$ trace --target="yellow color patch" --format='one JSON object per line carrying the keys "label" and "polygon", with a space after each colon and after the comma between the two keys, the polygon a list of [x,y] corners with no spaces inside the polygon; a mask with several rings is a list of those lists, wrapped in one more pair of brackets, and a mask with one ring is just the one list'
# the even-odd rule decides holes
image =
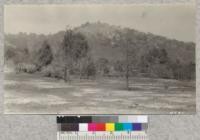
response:
{"label": "yellow color patch", "polygon": [[114,123],[106,123],[106,131],[115,131],[115,130],[114,127],[115,129]]}

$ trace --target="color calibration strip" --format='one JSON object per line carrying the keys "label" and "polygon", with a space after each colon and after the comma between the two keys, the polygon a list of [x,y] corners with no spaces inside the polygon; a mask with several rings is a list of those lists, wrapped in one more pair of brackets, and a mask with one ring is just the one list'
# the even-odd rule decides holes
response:
{"label": "color calibration strip", "polygon": [[109,122],[113,123],[118,122],[123,123],[121,122],[134,123],[148,123],[148,117],[144,115],[140,115],[134,116],[136,115],[132,116],[134,115],[131,116],[124,115],[120,116],[57,116],[57,121],[58,125],[60,123],[95,123],[93,122],[97,123],[99,122],[100,123],[105,123]]}
{"label": "color calibration strip", "polygon": [[58,116],[57,119],[58,132],[57,135],[58,140],[73,140],[77,139],[81,140],[85,140],[89,139],[94,140],[125,140],[131,139],[140,140],[147,140],[148,119],[147,116]]}
{"label": "color calibration strip", "polygon": [[145,123],[65,123],[63,124],[58,124],[58,130],[61,131],[110,131],[108,132],[113,131],[146,131],[147,127],[147,124]]}

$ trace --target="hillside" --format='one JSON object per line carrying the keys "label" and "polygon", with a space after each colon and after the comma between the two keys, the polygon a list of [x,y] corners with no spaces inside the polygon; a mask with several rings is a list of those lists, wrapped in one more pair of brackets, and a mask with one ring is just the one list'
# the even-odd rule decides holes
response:
{"label": "hillside", "polygon": [[[94,57],[105,57],[109,59],[115,59],[117,58],[122,59],[123,55],[122,53],[124,48],[123,47],[125,46],[115,47],[115,42],[114,38],[117,34],[125,32],[128,29],[124,28],[121,28],[117,26],[112,26],[108,24],[104,23],[86,23],[81,26],[76,28],[75,30],[82,33],[87,37],[89,44],[92,49],[92,50]],[[132,39],[136,42],[134,47],[136,48],[137,52],[137,54],[141,54],[145,53],[146,50],[149,50],[155,48],[162,48],[166,50],[171,60],[175,60],[178,59],[184,63],[194,62],[195,60],[195,44],[191,42],[184,42],[165,38],[165,37],[160,36],[149,33],[145,33],[137,31],[133,29],[131,29],[131,33],[130,35]]]}
{"label": "hillside", "polygon": [[[93,55],[95,58],[99,58],[104,57],[112,60],[118,58],[123,60],[123,55],[121,50],[123,50],[123,46],[117,47],[114,46],[115,43],[114,38],[118,33],[123,33],[126,29],[116,26],[112,26],[108,24],[104,23],[96,22],[98,23],[86,23],[74,29],[76,32],[80,32],[85,35],[87,39]],[[138,50],[137,54],[144,53],[144,51],[154,48],[165,48],[168,53],[171,59],[174,60],[178,59],[184,63],[193,62],[195,61],[195,44],[191,42],[184,42],[170,39],[160,36],[149,33],[144,33],[131,29],[131,37],[136,40],[136,46],[133,46]],[[5,35],[6,42],[15,46],[18,48],[23,48],[28,47],[31,52],[33,49],[37,49],[42,45],[43,40],[48,39],[55,53],[61,43],[64,35],[64,30],[54,34],[48,35],[44,35],[30,34],[20,33],[16,35]]]}
{"label": "hillside", "polygon": [[[85,36],[89,46],[89,53],[92,58],[95,62],[102,58],[107,59],[111,66],[115,65],[117,61],[121,61],[120,67],[124,67],[122,66],[126,58],[125,51],[128,45],[128,51],[130,56],[130,64],[135,68],[139,69],[140,72],[151,73],[157,73],[155,75],[162,73],[160,77],[175,77],[173,75],[184,75],[188,72],[188,77],[195,77],[195,43],[191,42],[185,42],[167,38],[162,36],[154,35],[155,34],[141,32],[133,29],[127,28],[123,28],[118,26],[110,25],[106,23],[97,22],[95,23],[85,23],[80,26],[73,29],[74,32],[80,33]],[[34,61],[32,55],[39,50],[42,46],[44,40],[47,40],[55,57],[61,46],[65,32],[66,31],[61,31],[54,34],[44,35],[40,35],[32,33],[31,34],[21,33],[14,35],[9,34],[5,35],[5,53],[7,58],[12,57],[15,51],[19,49],[19,55],[25,52],[29,53],[30,59],[27,59],[27,56],[20,58],[23,60],[25,57],[28,61]]]}

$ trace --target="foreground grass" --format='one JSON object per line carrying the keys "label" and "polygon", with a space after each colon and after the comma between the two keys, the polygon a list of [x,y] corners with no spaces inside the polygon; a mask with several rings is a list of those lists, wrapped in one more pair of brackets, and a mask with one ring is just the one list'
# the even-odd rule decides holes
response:
{"label": "foreground grass", "polygon": [[186,114],[195,113],[195,85],[194,81],[183,81],[159,79],[143,78],[132,78],[130,81],[130,90],[125,90],[125,80],[122,78],[99,78],[91,80],[81,79],[74,78],[70,83],[66,83],[61,80],[52,78],[42,77],[39,75],[24,74],[6,73],[4,82],[5,96],[5,113],[12,114],[28,113],[33,114],[39,113],[44,114],[48,113],[53,114],[59,113],[64,114],[104,114],[146,114],[150,113],[157,114],[162,113],[181,112]]}

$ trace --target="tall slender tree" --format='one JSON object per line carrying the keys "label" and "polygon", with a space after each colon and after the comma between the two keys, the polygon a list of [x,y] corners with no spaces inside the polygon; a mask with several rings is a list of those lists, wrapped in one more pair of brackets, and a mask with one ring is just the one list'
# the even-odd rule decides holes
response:
{"label": "tall slender tree", "polygon": [[65,33],[62,45],[62,50],[64,65],[64,78],[65,82],[69,82],[70,80],[70,70],[72,69],[73,63],[77,63],[80,59],[87,56],[87,53],[89,49],[88,44],[86,39],[81,33],[77,33],[70,29],[67,29]]}
{"label": "tall slender tree", "polygon": [[132,70],[132,65],[133,61],[132,60],[135,54],[135,52],[133,51],[134,46],[136,46],[135,39],[132,35],[132,30],[128,29],[123,32],[116,32],[116,36],[114,37],[115,43],[114,47],[115,46],[124,48],[123,49],[122,52],[124,53],[125,59],[124,57],[125,61],[125,73],[126,85],[126,89],[128,90],[130,89],[129,85],[130,73],[131,68]]}

